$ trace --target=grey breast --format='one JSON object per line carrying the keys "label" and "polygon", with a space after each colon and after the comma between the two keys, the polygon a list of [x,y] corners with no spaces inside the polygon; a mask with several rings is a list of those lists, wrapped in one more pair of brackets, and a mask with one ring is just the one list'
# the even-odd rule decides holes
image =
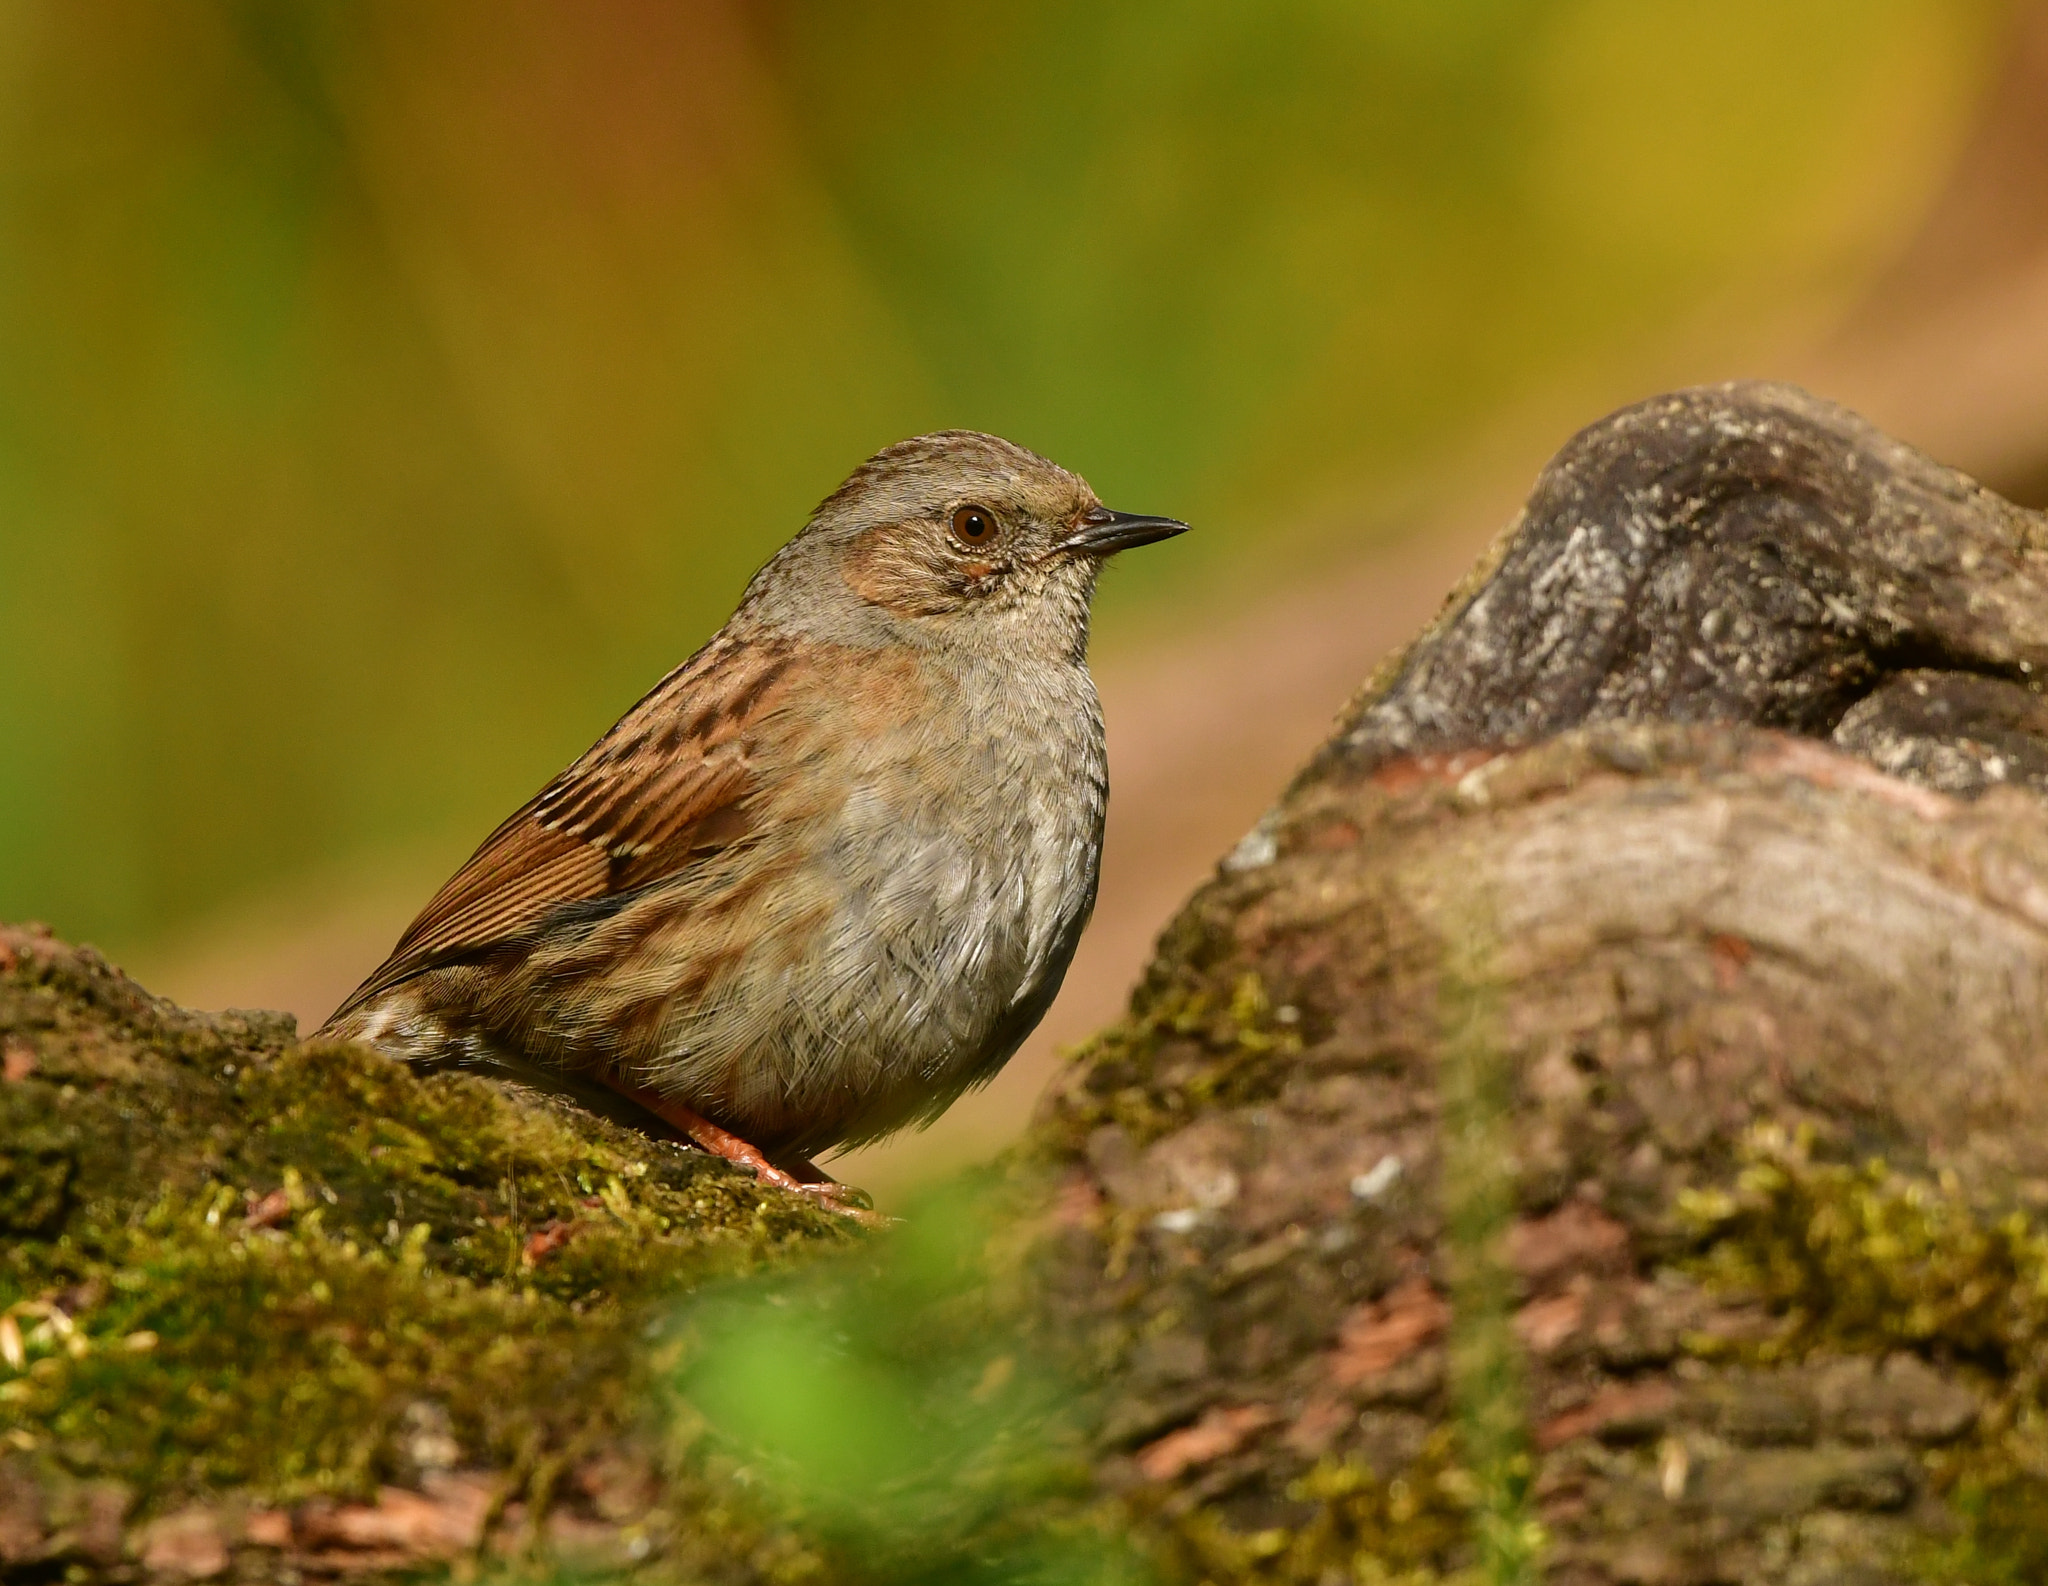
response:
{"label": "grey breast", "polygon": [[1036,1023],[1057,989],[1094,900],[1106,793],[1106,765],[1099,707],[1085,669],[1066,665],[1037,678],[1003,677],[1000,695],[964,698],[951,726],[898,755],[881,750],[836,816],[828,853],[842,903],[818,947],[812,1006],[788,1009],[789,1079],[799,1115],[834,1121],[819,1131],[856,1141],[938,1113],[965,1089],[994,1075]]}

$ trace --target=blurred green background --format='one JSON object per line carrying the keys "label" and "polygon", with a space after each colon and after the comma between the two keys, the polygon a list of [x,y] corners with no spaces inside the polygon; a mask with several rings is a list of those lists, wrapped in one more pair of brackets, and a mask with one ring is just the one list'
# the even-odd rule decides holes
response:
{"label": "blurred green background", "polygon": [[404,852],[436,875],[723,620],[746,576],[862,456],[905,433],[958,424],[1003,432],[1084,471],[1111,504],[1186,516],[1201,533],[1116,571],[1098,625],[1108,646],[1197,641],[1214,613],[1369,554],[1421,521],[1402,505],[1459,472],[1488,426],[1528,421],[1551,443],[1611,405],[1837,313],[1910,237],[1996,76],[2011,9],[1992,0],[1135,0],[1126,4],[449,0],[0,0],[0,917],[37,917],[119,953],[163,951],[206,921],[312,876],[338,888]]}

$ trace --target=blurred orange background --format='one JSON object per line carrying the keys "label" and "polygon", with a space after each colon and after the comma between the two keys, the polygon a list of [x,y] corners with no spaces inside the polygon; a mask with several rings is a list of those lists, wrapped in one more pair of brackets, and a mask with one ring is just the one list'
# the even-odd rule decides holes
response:
{"label": "blurred orange background", "polygon": [[1114,1015],[1156,929],[1281,784],[1376,658],[1417,629],[1572,429],[1653,389],[1740,374],[1797,378],[2024,499],[2048,495],[2048,6],[1982,0],[1742,0],[1676,8],[1613,0],[1247,0],[1119,6],[493,0],[0,0],[0,918],[42,917],[183,1002],[327,1012],[480,837],[721,622],[750,572],[858,460],[895,437],[946,425],[995,429],[1081,470],[1112,505],[1187,517],[1200,532],[1115,569],[1098,604],[1096,662],[1112,733],[1112,813],[1100,911],[1058,1007],[1008,1073],[927,1132],[835,1168],[889,1198],[920,1176],[994,1149],[1020,1125],[1060,1046]]}

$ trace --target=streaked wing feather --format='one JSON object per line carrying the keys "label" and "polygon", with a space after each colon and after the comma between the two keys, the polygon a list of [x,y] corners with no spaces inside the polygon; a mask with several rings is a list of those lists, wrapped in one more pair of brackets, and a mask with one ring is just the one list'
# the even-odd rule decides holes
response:
{"label": "streaked wing feather", "polygon": [[393,955],[394,961],[431,958],[458,949],[502,941],[536,922],[541,914],[560,903],[603,896],[610,862],[603,848],[546,828],[534,819],[530,808],[498,831],[428,905],[403,935]]}
{"label": "streaked wing feather", "polygon": [[579,760],[497,829],[421,911],[384,964],[336,1012],[337,1019],[425,970],[520,941],[557,908],[646,885],[746,835],[743,806],[755,784],[749,730],[780,698],[787,680],[786,659],[761,647],[713,644],[666,678]]}

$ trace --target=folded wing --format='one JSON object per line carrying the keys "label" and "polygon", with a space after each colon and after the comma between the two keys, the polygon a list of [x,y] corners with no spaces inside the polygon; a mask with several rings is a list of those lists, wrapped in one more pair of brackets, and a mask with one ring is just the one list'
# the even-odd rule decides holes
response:
{"label": "folded wing", "polygon": [[744,646],[715,642],[665,678],[589,751],[493,832],[410,925],[387,960],[334,1014],[331,1024],[420,973],[533,940],[541,924],[563,907],[637,890],[746,837],[750,828],[749,799],[757,789],[754,731],[785,695],[791,674],[787,654],[757,641]]}

